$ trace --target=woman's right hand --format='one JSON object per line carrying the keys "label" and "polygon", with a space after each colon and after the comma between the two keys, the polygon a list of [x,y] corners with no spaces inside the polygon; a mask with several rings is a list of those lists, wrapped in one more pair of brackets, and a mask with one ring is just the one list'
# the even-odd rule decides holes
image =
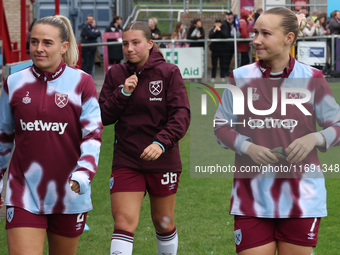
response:
{"label": "woman's right hand", "polygon": [[270,149],[263,146],[260,146],[255,144],[251,144],[248,148],[246,152],[247,155],[256,163],[260,165],[262,164],[263,165],[272,164],[278,162],[278,160],[276,156],[270,151]]}
{"label": "woman's right hand", "polygon": [[4,200],[1,196],[1,192],[0,195],[0,210],[2,208],[4,204]]}
{"label": "woman's right hand", "polygon": [[134,74],[132,75],[125,80],[124,87],[123,89],[124,93],[129,94],[131,94],[135,89],[137,85],[138,81],[138,77]]}

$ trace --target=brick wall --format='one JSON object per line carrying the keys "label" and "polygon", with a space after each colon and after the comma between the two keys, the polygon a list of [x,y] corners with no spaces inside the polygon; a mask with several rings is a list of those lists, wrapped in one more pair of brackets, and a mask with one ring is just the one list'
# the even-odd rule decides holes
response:
{"label": "brick wall", "polygon": [[[21,29],[21,8],[20,10],[21,5],[21,1],[19,0],[7,0],[3,1],[8,27],[9,29],[11,42],[18,42],[18,46],[20,50],[20,45],[21,37],[20,39]],[[32,22],[33,18],[33,6],[30,0],[26,0],[26,5],[31,7],[30,8],[30,22]]]}

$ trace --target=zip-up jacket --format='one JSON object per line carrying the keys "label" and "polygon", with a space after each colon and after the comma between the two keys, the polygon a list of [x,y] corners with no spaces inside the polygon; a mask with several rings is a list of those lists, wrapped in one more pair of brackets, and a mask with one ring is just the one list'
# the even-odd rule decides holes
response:
{"label": "zip-up jacket", "polygon": [[[147,63],[143,66],[135,68],[128,62],[123,64],[113,65],[107,74],[104,83],[99,99],[101,110],[103,125],[115,124],[115,136],[113,166],[113,170],[124,167],[130,168],[143,171],[156,171],[161,172],[171,170],[181,170],[181,165],[178,142],[185,134],[188,128],[190,120],[190,112],[188,98],[185,86],[179,70],[177,66],[166,62],[159,51],[154,48],[152,48]],[[139,158],[146,147],[154,142],[158,143],[164,149],[164,153],[155,161],[145,161]],[[129,96],[123,94],[123,88],[125,80],[135,73],[138,78],[138,83],[133,93]]]}
{"label": "zip-up jacket", "polygon": [[[90,183],[96,173],[101,142],[102,125],[96,91],[92,77],[80,70],[73,69],[62,62],[55,73],[43,72],[33,66],[13,74],[5,81],[0,100],[0,193],[2,189],[2,177],[9,163],[9,169],[5,205],[19,207],[36,214],[73,214],[86,212],[92,209],[91,190]],[[80,195],[72,191],[69,185],[69,180],[77,181],[80,186]],[[10,164],[9,161],[11,151],[14,145],[15,137],[15,147]]]}

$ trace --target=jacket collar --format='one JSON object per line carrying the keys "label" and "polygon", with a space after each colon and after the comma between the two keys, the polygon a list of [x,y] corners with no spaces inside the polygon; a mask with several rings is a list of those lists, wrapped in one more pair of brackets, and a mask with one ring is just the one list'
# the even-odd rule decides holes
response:
{"label": "jacket collar", "polygon": [[33,75],[38,79],[48,81],[54,80],[61,76],[61,75],[64,71],[66,67],[66,64],[63,62],[62,61],[54,73],[50,72],[45,72],[41,71],[38,67],[33,64],[31,68]]}
{"label": "jacket collar", "polygon": [[[261,60],[257,62],[257,64],[259,68],[262,73],[263,78],[270,78],[271,68],[269,67],[264,66],[263,61],[262,62]],[[289,66],[284,69],[282,74],[281,78],[288,78],[288,77],[292,71],[294,67],[295,63],[295,59],[290,55],[290,61]]]}
{"label": "jacket collar", "polygon": [[135,67],[133,64],[128,61],[126,64],[129,71],[132,74],[136,73],[137,75],[142,73],[145,69],[149,69],[154,67],[165,61],[162,54],[154,47],[151,49],[150,50],[150,54],[148,59],[146,63],[142,66]]}

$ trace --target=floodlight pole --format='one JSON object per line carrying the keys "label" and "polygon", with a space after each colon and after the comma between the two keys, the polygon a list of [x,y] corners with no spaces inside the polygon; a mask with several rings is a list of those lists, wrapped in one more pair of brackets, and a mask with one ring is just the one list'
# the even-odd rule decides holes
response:
{"label": "floodlight pole", "polygon": [[28,24],[25,23],[27,23],[26,6],[26,0],[21,0],[21,27],[20,31],[21,35],[21,41],[20,46],[21,50],[21,60],[25,60],[27,59],[26,54],[27,56],[26,49],[26,39],[27,41],[26,34],[26,29]]}
{"label": "floodlight pole", "polygon": [[184,9],[183,7],[184,11],[184,13],[187,13],[187,10],[189,10],[189,0],[183,0]]}
{"label": "floodlight pole", "polygon": [[60,0],[55,0],[55,15],[59,15],[60,13]]}

